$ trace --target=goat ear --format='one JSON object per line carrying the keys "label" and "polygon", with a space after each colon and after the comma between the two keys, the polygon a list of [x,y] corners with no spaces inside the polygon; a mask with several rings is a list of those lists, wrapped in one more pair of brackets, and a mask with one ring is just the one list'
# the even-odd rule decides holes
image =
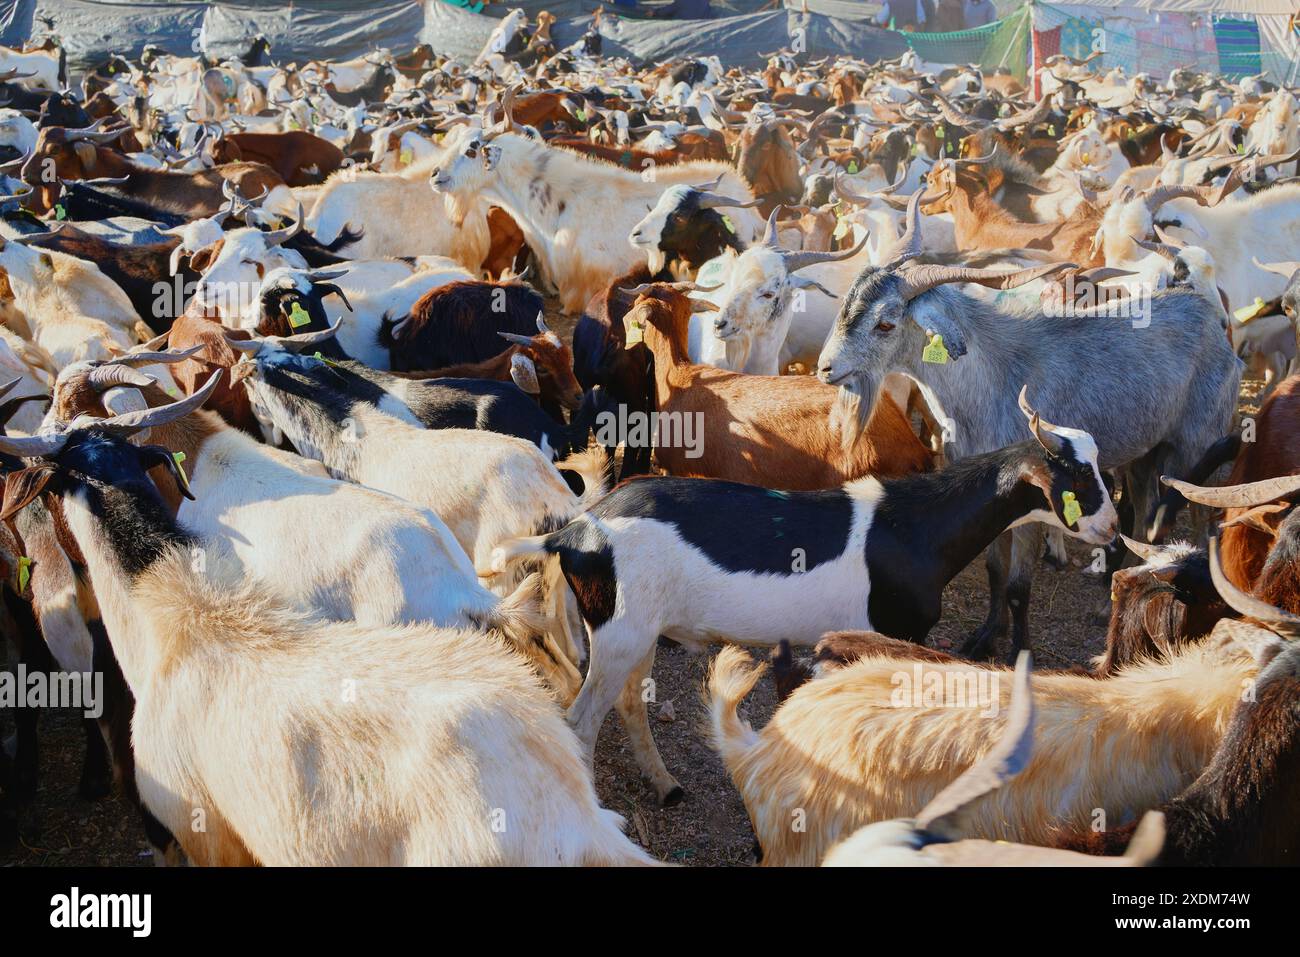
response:
{"label": "goat ear", "polygon": [[950,357],[955,360],[966,354],[967,350],[964,336],[960,329],[950,317],[939,308],[937,303],[932,303],[923,295],[909,302],[907,308],[909,317],[929,335],[937,334],[942,336],[944,345]]}
{"label": "goat ear", "polygon": [[512,379],[521,390],[529,394],[536,395],[541,392],[536,369],[531,359],[521,353],[516,353],[511,359],[511,365],[510,374]]}
{"label": "goat ear", "polygon": [[11,519],[44,491],[47,484],[54,475],[54,467],[47,465],[38,465],[9,473],[5,478],[2,507],[0,505],[0,521],[7,521]]}
{"label": "goat ear", "polygon": [[82,167],[87,172],[94,172],[97,162],[96,148],[92,143],[81,141],[74,144],[74,149]]}
{"label": "goat ear", "polygon": [[182,457],[179,453],[175,454],[161,446],[152,445],[140,447],[139,452],[144,467],[146,471],[160,465],[166,467],[177,486],[178,491],[186,498],[194,501],[195,497],[191,492],[186,474],[177,457]]}

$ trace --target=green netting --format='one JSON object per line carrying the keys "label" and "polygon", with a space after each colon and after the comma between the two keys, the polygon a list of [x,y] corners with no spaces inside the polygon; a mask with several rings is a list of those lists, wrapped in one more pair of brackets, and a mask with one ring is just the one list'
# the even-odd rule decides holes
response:
{"label": "green netting", "polygon": [[902,32],[902,36],[921,59],[934,63],[951,64],[977,64],[986,70],[1006,66],[1020,81],[1026,78],[1029,64],[1031,8],[1027,5],[1005,18],[975,29],[942,33]]}

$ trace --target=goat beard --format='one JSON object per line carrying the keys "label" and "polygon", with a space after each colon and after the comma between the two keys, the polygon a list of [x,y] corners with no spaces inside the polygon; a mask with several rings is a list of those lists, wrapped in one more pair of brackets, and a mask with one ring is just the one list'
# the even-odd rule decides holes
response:
{"label": "goat beard", "polygon": [[837,394],[830,411],[830,428],[839,434],[842,452],[846,455],[850,454],[860,438],[864,434],[874,403],[874,396],[870,399],[864,399],[865,384],[855,376],[837,389]]}

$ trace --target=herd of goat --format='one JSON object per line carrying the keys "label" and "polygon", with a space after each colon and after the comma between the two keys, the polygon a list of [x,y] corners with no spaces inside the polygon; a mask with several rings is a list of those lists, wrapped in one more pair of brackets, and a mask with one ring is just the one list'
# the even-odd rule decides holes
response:
{"label": "herd of goat", "polygon": [[[1030,81],[973,67],[773,54],[762,71],[727,69],[714,57],[643,68],[604,54],[596,31],[565,51],[545,42],[456,64],[425,49],[277,66],[264,39],[223,63],[146,48],[138,60],[114,56],[69,87],[58,44],[0,52],[0,320],[3,630],[25,672],[103,674],[98,718],[85,718],[84,798],[121,788],[161,864],[657,864],[597,799],[591,765],[603,720],[616,709],[636,762],[662,805],[684,796],[653,738],[646,694],[660,641],[719,650],[705,684],[709,738],[745,803],[763,865],[1287,864],[1300,844],[1300,393],[1295,322],[1300,304],[1300,124],[1296,91],[1250,76],[1236,82],[1179,69],[1162,79],[1053,56]],[[1029,605],[1037,562],[1067,562],[1065,538],[1086,542],[1112,589],[1105,652],[1091,668],[1030,671]],[[39,709],[18,707],[0,762],[0,844],[16,840],[37,790]],[[956,655],[926,646],[949,582],[983,553],[989,574],[988,615]],[[757,731],[737,709],[769,667],[780,704]],[[936,700],[899,702],[900,675],[943,690]],[[988,709],[952,706],[955,690],[989,686]],[[1243,376],[1261,384],[1258,409],[1240,403]],[[767,665],[737,646],[768,648]]]}

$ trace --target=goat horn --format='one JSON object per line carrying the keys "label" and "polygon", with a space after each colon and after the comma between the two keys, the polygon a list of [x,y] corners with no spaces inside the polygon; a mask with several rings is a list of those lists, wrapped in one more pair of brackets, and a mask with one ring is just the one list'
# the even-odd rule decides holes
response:
{"label": "goat horn", "polygon": [[1055,433],[1056,426],[1041,417],[1039,413],[1031,407],[1027,400],[1027,385],[1023,385],[1018,397],[1018,406],[1028,421],[1031,430],[1040,444],[1049,451],[1059,452],[1061,448],[1061,439]]}
{"label": "goat horn", "polygon": [[68,440],[67,432],[52,433],[46,432],[27,437],[0,435],[0,451],[22,458],[39,457],[51,455],[61,450]]}
{"label": "goat horn", "polygon": [[132,351],[114,360],[111,364],[133,367],[158,363],[176,363],[184,361],[202,350],[203,345],[197,345],[185,350],[179,351]]}
{"label": "goat horn", "polygon": [[955,162],[974,164],[984,164],[989,162],[994,158],[998,151],[998,144],[994,143],[992,150],[988,154],[978,157],[972,157],[958,158]]}
{"label": "goat horn", "polygon": [[925,190],[919,187],[909,198],[905,219],[905,228],[894,255],[887,268],[896,268],[908,260],[920,255],[923,251],[920,227],[920,207]]}
{"label": "goat horn", "polygon": [[1120,537],[1129,551],[1140,557],[1143,561],[1148,562],[1162,555],[1165,550],[1159,546],[1137,541],[1121,534]]}
{"label": "goat horn", "polygon": [[551,331],[545,321],[544,314],[541,310],[539,312],[536,319],[536,324],[539,332],[544,334],[552,332]]}
{"label": "goat horn", "polygon": [[71,424],[73,428],[93,425],[113,434],[125,437],[144,430],[164,425],[182,417],[199,408],[214,391],[224,371],[218,368],[202,387],[189,396],[164,406],[129,412],[109,419],[102,419],[80,416]]}
{"label": "goat horn", "polygon": [[1273,273],[1288,279],[1298,270],[1300,270],[1300,261],[1287,261],[1272,263],[1264,263],[1252,256],[1252,261],[1256,267]]}
{"label": "goat horn", "polygon": [[1159,242],[1154,242],[1143,240],[1135,240],[1138,246],[1151,252],[1156,253],[1168,260],[1172,262],[1178,257],[1179,250],[1170,244]]}
{"label": "goat horn", "polygon": [[1052,263],[1008,272],[981,268],[952,266],[935,264],[911,265],[904,267],[900,277],[903,281],[902,293],[905,299],[910,300],[939,285],[955,282],[973,282],[991,288],[1004,290],[1011,289],[1062,270],[1078,268],[1074,263]]}
{"label": "goat horn", "polygon": [[1034,704],[1032,695],[1030,653],[1022,650],[1017,659],[1006,726],[1001,737],[992,750],[964,772],[929,802],[916,818],[917,829],[956,839],[964,836],[962,822],[967,808],[980,798],[998,789],[1022,770],[1029,762],[1032,753],[1034,720]]}
{"label": "goat horn", "polygon": [[705,209],[726,207],[741,208],[751,208],[759,205],[761,200],[755,199],[747,201],[732,198],[725,195],[707,191],[698,191],[698,206]]}
{"label": "goat horn", "polygon": [[1283,630],[1292,635],[1300,634],[1300,618],[1244,592],[1229,581],[1222,569],[1217,536],[1209,540],[1208,546],[1210,571],[1213,582],[1220,595],[1231,608],[1244,616],[1266,624],[1283,626]]}
{"label": "goat horn", "polygon": [[332,326],[325,330],[308,332],[286,337],[280,337],[272,336],[264,338],[263,342],[291,352],[300,352],[309,347],[319,345],[334,337],[341,325],[341,318]]}
{"label": "goat horn", "polygon": [[11,391],[19,384],[22,382],[22,376],[18,376],[3,385],[0,385],[0,400]]}
{"label": "goat horn", "polygon": [[523,346],[532,346],[532,340],[530,337],[506,332],[498,332],[498,335],[510,343]]}
{"label": "goat horn", "polygon": [[780,213],[785,207],[779,203],[771,212],[766,223],[764,233],[760,243],[773,247],[778,247],[777,228],[777,220]]}
{"label": "goat horn", "polygon": [[303,205],[300,201],[297,206],[297,212],[295,221],[291,226],[280,229],[267,231],[264,235],[264,239],[267,246],[279,245],[288,240],[293,238],[303,231],[304,211]]}
{"label": "goat horn", "polygon": [[691,313],[699,313],[711,311],[720,311],[720,307],[708,300],[700,299],[691,299]]}
{"label": "goat horn", "polygon": [[110,388],[120,386],[128,386],[140,388],[156,384],[156,380],[152,377],[144,374],[124,364],[110,363],[92,369],[87,377],[88,383],[98,392],[102,392]]}
{"label": "goat horn", "polygon": [[857,245],[850,249],[836,252],[802,251],[782,251],[782,257],[787,273],[792,273],[800,269],[819,264],[840,261],[851,258],[859,253],[865,246],[869,237],[865,234]]}
{"label": "goat horn", "polygon": [[1250,507],[1289,497],[1300,491],[1300,475],[1291,475],[1228,486],[1200,486],[1167,476],[1161,476],[1161,483],[1178,491],[1189,501],[1217,508]]}

